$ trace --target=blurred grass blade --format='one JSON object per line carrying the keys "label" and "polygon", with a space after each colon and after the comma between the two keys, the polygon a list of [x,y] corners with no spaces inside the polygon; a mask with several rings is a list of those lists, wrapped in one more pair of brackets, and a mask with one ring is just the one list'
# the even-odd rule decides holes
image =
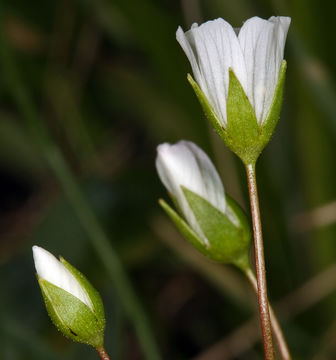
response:
{"label": "blurred grass blade", "polygon": [[7,83],[9,93],[26,123],[26,125],[32,136],[39,146],[47,162],[57,178],[83,226],[87,233],[93,247],[99,256],[104,265],[118,292],[125,310],[129,318],[133,323],[142,349],[147,359],[155,360],[160,359],[159,353],[145,313],[139,301],[129,280],[121,262],[85,198],[82,194],[78,184],[59,149],[53,142],[34,105],[20,78],[16,68],[9,49],[4,38],[4,32],[2,29],[2,18],[0,18],[0,57],[2,73]]}

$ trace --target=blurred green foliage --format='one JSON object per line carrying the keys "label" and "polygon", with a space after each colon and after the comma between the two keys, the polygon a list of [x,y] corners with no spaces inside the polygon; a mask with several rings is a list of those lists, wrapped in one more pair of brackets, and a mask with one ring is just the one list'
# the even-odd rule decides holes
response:
{"label": "blurred green foliage", "polygon": [[[35,108],[81,184],[81,188],[119,255],[146,310],[164,359],[261,359],[262,355],[257,329],[251,328],[257,340],[245,348],[229,342],[236,329],[255,314],[256,301],[244,278],[229,267],[216,266],[194,253],[164,216],[156,199],[167,196],[156,175],[154,165],[156,144],[165,141],[174,142],[182,138],[194,141],[208,152],[218,165],[227,191],[247,210],[247,192],[242,165],[225,148],[206,121],[185,76],[190,69],[186,58],[175,40],[175,32],[179,24],[186,30],[193,22],[222,17],[237,27],[250,16],[286,15],[293,17],[286,49],[288,68],[282,116],[272,140],[262,155],[257,167],[270,297],[275,304],[281,299],[279,317],[296,359],[336,359],[334,340],[336,333],[336,205],[336,169],[334,162],[336,139],[336,73],[335,50],[332,44],[335,5],[330,1],[238,0],[234,1],[206,0],[76,0],[43,1],[3,0],[1,6],[2,36],[12,51],[13,59]],[[142,355],[131,323],[125,316],[122,304],[101,262],[86,239],[87,235],[31,135],[6,81],[6,69],[2,65],[0,80],[0,225],[1,294],[0,299],[0,359],[97,359],[97,354],[88,347],[71,343],[59,334],[48,319],[34,273],[30,246],[37,244],[56,254],[61,254],[84,273],[101,293],[106,307],[107,324],[106,345],[113,359],[141,359]]]}

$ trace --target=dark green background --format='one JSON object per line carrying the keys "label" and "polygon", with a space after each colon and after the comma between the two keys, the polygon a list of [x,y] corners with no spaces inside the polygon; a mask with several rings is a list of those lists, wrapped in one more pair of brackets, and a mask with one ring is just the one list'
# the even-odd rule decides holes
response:
{"label": "dark green background", "polygon": [[[255,299],[243,277],[230,267],[214,267],[202,258],[196,258],[192,248],[181,238],[157,204],[158,197],[168,198],[154,171],[155,149],[160,142],[175,142],[182,138],[194,141],[206,150],[219,168],[227,192],[248,210],[246,183],[242,166],[225,148],[205,119],[186,78],[190,67],[174,36],[179,24],[186,30],[192,23],[222,17],[236,27],[251,16],[287,15],[292,17],[285,54],[288,66],[284,104],[281,119],[271,142],[263,153],[257,167],[270,297],[275,304],[289,294],[295,296],[283,301],[279,315],[295,359],[335,359],[336,317],[336,226],[336,169],[335,165],[336,119],[335,4],[331,1],[237,0],[233,1],[211,0],[49,0],[2,0],[0,9],[2,38],[1,47],[11,52],[11,64],[16,68],[33,105],[76,175],[86,196],[116,249],[147,312],[164,359],[191,359],[199,355],[202,360],[263,358],[260,342],[242,351],[238,341],[238,355],[224,357],[224,347],[217,356],[206,352],[216,343],[229,336],[256,312]],[[86,346],[72,343],[60,335],[48,320],[35,276],[30,246],[36,244],[64,257],[86,275],[101,293],[105,304],[107,321],[106,346],[113,359],[143,359],[136,336],[106,271],[87,240],[87,236],[44,159],[26,123],[11,90],[6,61],[1,61],[0,76],[0,317],[0,359],[97,359],[95,352]],[[298,295],[295,291],[315,277],[315,282]],[[15,88],[20,92],[23,88],[18,81]],[[323,213],[315,211],[329,204]]]}

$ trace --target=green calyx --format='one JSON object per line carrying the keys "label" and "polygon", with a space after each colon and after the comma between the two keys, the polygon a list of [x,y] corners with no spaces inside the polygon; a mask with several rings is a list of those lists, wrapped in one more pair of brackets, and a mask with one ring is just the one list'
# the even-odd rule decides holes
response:
{"label": "green calyx", "polygon": [[76,297],[61,288],[50,283],[42,278],[38,279],[47,310],[50,317],[55,326],[68,338],[76,342],[84,343],[92,346],[96,348],[103,346],[104,340],[105,320],[103,303],[99,294],[82,274],[62,258],[60,260],[76,278],[80,284],[86,291],[91,301],[92,309]]}
{"label": "green calyx", "polygon": [[220,121],[197,83],[188,74],[188,80],[193,88],[207,117],[226,144],[235,154],[239,156],[245,165],[255,163],[262,151],[269,141],[277,124],[280,114],[282,103],[286,69],[286,61],[283,60],[280,70],[278,82],[275,91],[272,103],[265,121],[259,125],[253,108],[248,99],[240,83],[233,71],[229,69],[229,89],[227,101],[227,124],[226,126]]}
{"label": "green calyx", "polygon": [[160,199],[160,204],[184,236],[204,255],[217,262],[232,264],[244,270],[250,268],[249,257],[249,251],[251,239],[251,233],[248,221],[243,211],[230,197],[226,197],[227,204],[225,214],[214,207],[205,199],[191,191],[182,187],[184,194],[207,241],[207,242],[189,226],[181,216],[176,212],[164,201]]}
{"label": "green calyx", "polygon": [[105,328],[105,317],[104,306],[100,295],[96,289],[92,285],[84,275],[69,263],[62,257],[59,258],[61,262],[74,276],[79,283],[86,291],[92,303],[93,311],[99,322],[101,327]]}

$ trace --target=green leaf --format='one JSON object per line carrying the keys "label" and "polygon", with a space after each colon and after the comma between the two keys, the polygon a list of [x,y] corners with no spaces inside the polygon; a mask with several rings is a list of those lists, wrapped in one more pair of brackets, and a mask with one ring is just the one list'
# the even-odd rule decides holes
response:
{"label": "green leaf", "polygon": [[244,269],[249,268],[249,251],[251,236],[249,225],[245,215],[241,209],[238,210],[238,205],[234,204],[232,199],[229,199],[227,209],[225,214],[214,207],[205,199],[186,188],[182,187],[183,191],[190,206],[203,232],[210,244],[207,250],[209,257],[216,261],[226,263],[230,263]]}
{"label": "green leaf", "polygon": [[46,306],[49,316],[57,328],[68,338],[76,342],[85,343],[95,347],[99,347],[103,345],[104,331],[104,327],[96,316],[86,304],[68,292],[58,287],[43,279],[39,279],[39,283]]}
{"label": "green leaf", "polygon": [[255,163],[262,149],[259,138],[261,130],[258,124],[254,110],[250,102],[234,72],[230,68],[229,73],[229,89],[227,101],[227,119],[226,138],[224,140],[229,148],[240,157],[245,164]]}

